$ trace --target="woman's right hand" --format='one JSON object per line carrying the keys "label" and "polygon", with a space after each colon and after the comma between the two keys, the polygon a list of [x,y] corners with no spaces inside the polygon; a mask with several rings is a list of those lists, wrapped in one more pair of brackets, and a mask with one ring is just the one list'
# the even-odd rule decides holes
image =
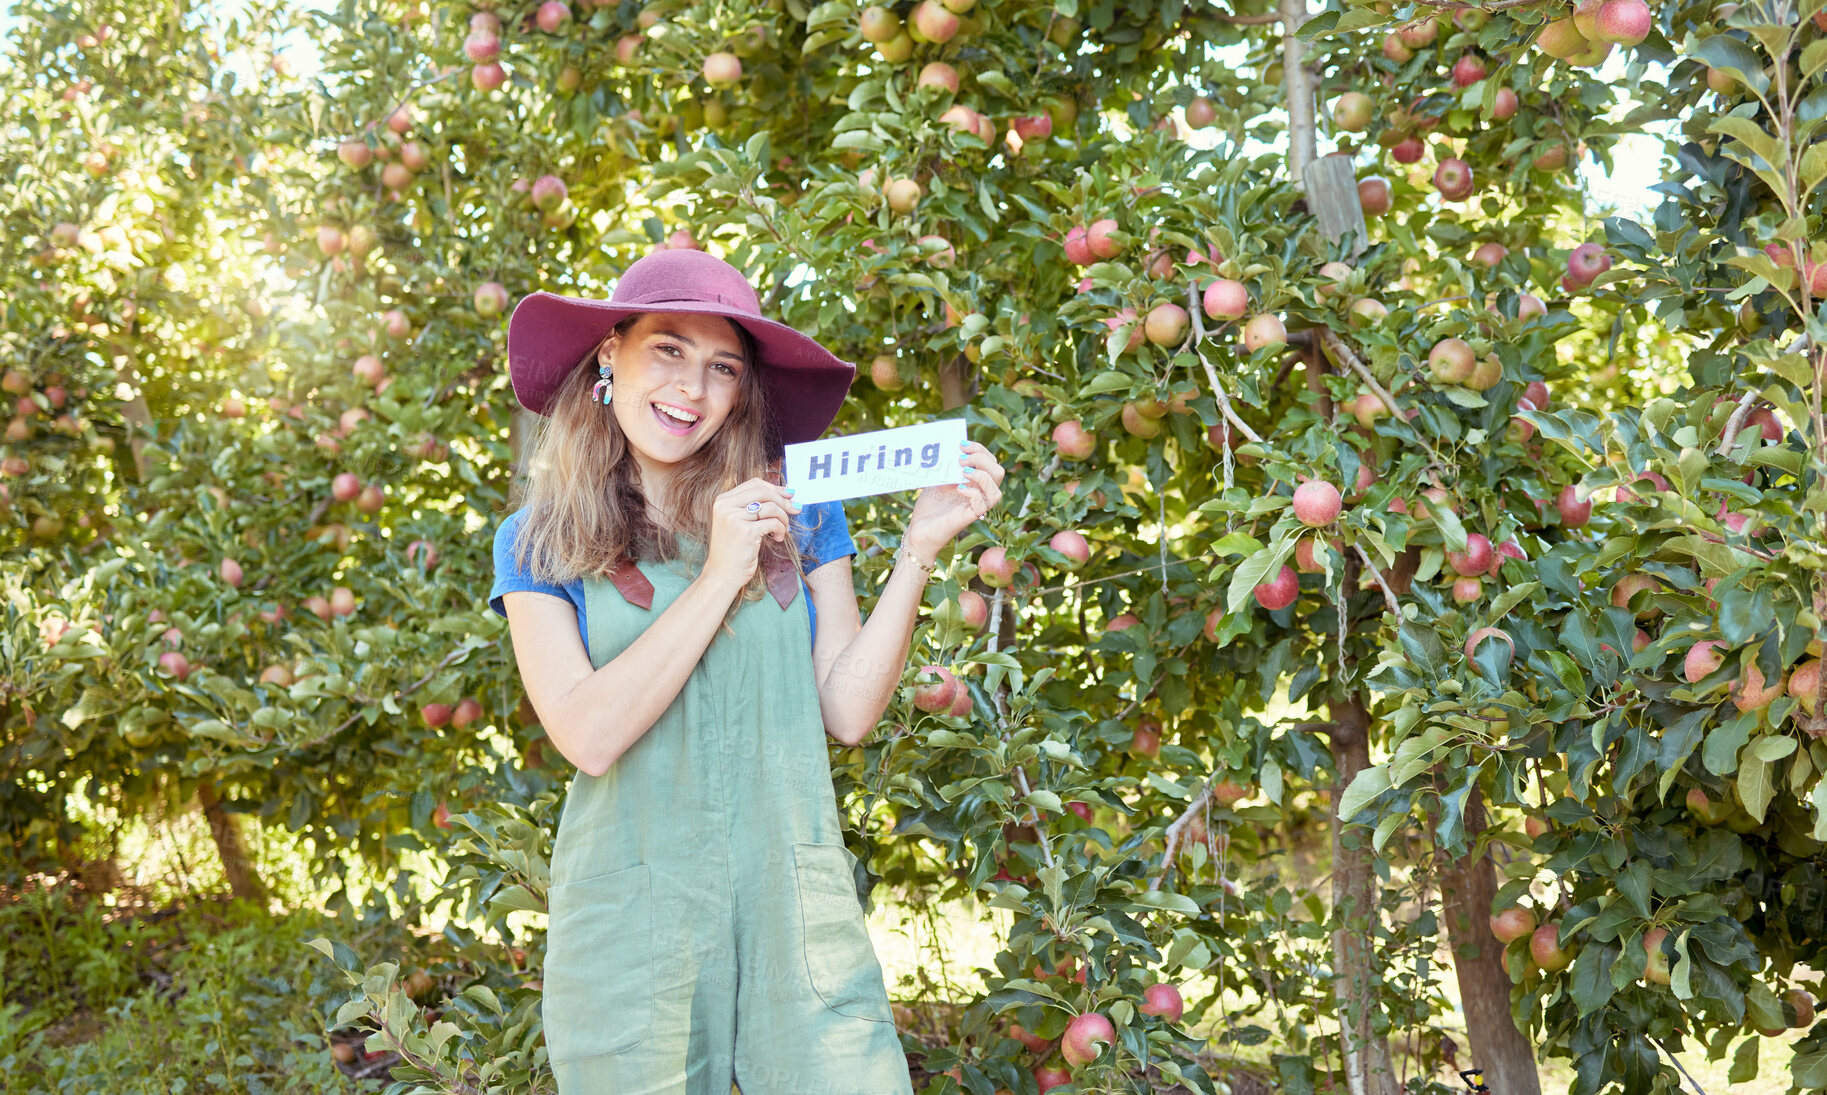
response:
{"label": "woman's right hand", "polygon": [[[801,509],[800,505],[792,501],[786,489],[756,476],[720,494],[713,501],[708,551],[702,574],[734,591],[747,584],[758,570],[760,547],[767,537],[783,542],[789,533],[788,517]],[[760,504],[757,512],[751,513],[747,507],[756,501]]]}

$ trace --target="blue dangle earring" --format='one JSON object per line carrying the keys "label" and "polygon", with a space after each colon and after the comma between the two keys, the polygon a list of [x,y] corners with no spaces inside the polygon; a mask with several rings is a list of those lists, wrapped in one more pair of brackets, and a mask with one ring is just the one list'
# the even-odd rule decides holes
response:
{"label": "blue dangle earring", "polygon": [[600,365],[599,370],[600,380],[593,386],[593,399],[600,398],[601,403],[606,406],[610,404],[612,391],[612,380],[610,368],[606,365]]}

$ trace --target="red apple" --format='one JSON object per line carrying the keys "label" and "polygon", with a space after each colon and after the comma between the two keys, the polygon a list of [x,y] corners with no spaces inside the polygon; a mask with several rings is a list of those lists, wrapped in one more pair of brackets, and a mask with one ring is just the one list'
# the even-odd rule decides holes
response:
{"label": "red apple", "polygon": [[441,728],[449,723],[453,714],[452,706],[441,703],[431,703],[421,706],[420,715],[425,725],[432,728]]}
{"label": "red apple", "polygon": [[1490,930],[1497,939],[1506,944],[1529,935],[1535,931],[1536,921],[1533,911],[1522,907],[1512,907],[1490,917]]}
{"label": "red apple", "polygon": [[1572,285],[1582,288],[1590,284],[1597,276],[1610,268],[1612,264],[1611,258],[1600,244],[1589,242],[1575,247],[1567,258],[1567,278]]}
{"label": "red apple", "polygon": [[1184,340],[1190,325],[1190,318],[1186,310],[1176,303],[1164,302],[1154,306],[1148,313],[1144,322],[1144,333],[1149,342],[1159,346],[1176,346]]}
{"label": "red apple", "polygon": [[1085,537],[1077,530],[1065,529],[1055,533],[1049,541],[1049,547],[1068,558],[1067,568],[1075,570],[1089,561],[1090,549]]}
{"label": "red apple", "polygon": [[954,703],[961,691],[968,696],[968,691],[948,669],[934,665],[926,665],[919,672],[913,695],[913,702],[918,709],[931,713],[947,711]]}
{"label": "red apple", "polygon": [[1242,335],[1246,350],[1252,353],[1263,348],[1284,346],[1288,340],[1285,326],[1278,316],[1266,313],[1255,316],[1245,325]]}
{"label": "red apple", "polygon": [[331,613],[335,615],[346,616],[352,615],[356,607],[352,591],[345,587],[338,586],[333,588],[328,602]]}
{"label": "red apple", "polygon": [[1202,300],[1203,309],[1209,318],[1221,320],[1233,320],[1241,318],[1248,309],[1249,297],[1247,289],[1241,282],[1229,279],[1218,278],[1205,288]]}
{"label": "red apple", "polygon": [[1224,606],[1221,605],[1213,608],[1208,614],[1202,632],[1207,641],[1217,642],[1217,631],[1223,620],[1224,612]]}
{"label": "red apple", "polygon": [[166,651],[158,656],[158,666],[181,682],[186,680],[191,670],[190,664],[183,654],[176,651]]}
{"label": "red apple", "polygon": [[1349,132],[1361,132],[1367,128],[1375,115],[1374,105],[1369,96],[1357,91],[1347,91],[1335,100],[1332,115],[1334,124],[1341,130]]}
{"label": "red apple", "polygon": [[1269,610],[1277,610],[1285,608],[1294,603],[1299,594],[1299,577],[1292,567],[1284,565],[1276,577],[1254,587],[1253,595],[1259,605]]}
{"label": "red apple", "polygon": [[957,15],[935,0],[921,0],[912,13],[911,24],[920,37],[935,44],[945,44],[959,32],[961,22]]}
{"label": "red apple", "polygon": [[1572,954],[1559,945],[1560,922],[1551,922],[1541,925],[1531,933],[1530,952],[1536,963],[1546,972],[1558,972],[1567,968],[1572,962]]}
{"label": "red apple", "polygon": [[1172,983],[1158,982],[1144,989],[1143,1002],[1137,1009],[1142,1014],[1158,1016],[1170,1023],[1178,1023],[1184,1011],[1184,1002],[1180,990]]}
{"label": "red apple", "polygon": [[362,485],[359,479],[354,473],[344,472],[337,475],[333,478],[331,488],[334,501],[343,502],[352,500],[358,496],[362,489]]}
{"label": "red apple", "polygon": [[1797,699],[1801,707],[1810,715],[1814,714],[1822,664],[1821,659],[1815,658],[1801,662],[1790,674],[1787,689],[1789,695]]}
{"label": "red apple", "polygon": [[1467,54],[1460,57],[1453,66],[1451,74],[1455,87],[1467,87],[1485,78],[1488,71],[1485,62],[1474,54]]}
{"label": "red apple", "polygon": [[1321,480],[1310,480],[1296,488],[1293,493],[1292,508],[1298,520],[1308,527],[1317,528],[1332,524],[1338,517],[1341,511],[1341,496],[1337,488],[1328,482]]}
{"label": "red apple", "polygon": [[1667,929],[1656,927],[1646,932],[1642,938],[1642,944],[1646,953],[1647,961],[1644,977],[1650,983],[1666,985],[1671,981],[1669,960],[1662,946],[1668,934]]}
{"label": "red apple", "polygon": [[1388,212],[1392,204],[1392,197],[1388,180],[1380,176],[1372,176],[1358,182],[1358,191],[1360,203],[1363,213],[1368,216],[1379,216]]}
{"label": "red apple", "polygon": [[1571,483],[1562,488],[1556,498],[1556,507],[1563,525],[1570,527],[1583,527],[1590,521],[1593,505],[1590,500],[1580,501],[1576,487]]}
{"label": "red apple", "polygon": [[1473,192],[1474,186],[1472,171],[1465,161],[1455,157],[1450,157],[1440,161],[1434,174],[1434,184],[1443,198],[1452,201],[1463,200]]}
{"label": "red apple", "polygon": [[1476,356],[1468,343],[1456,337],[1448,337],[1435,344],[1429,354],[1428,363],[1430,374],[1436,381],[1446,384],[1460,385],[1470,378],[1476,366]]}
{"label": "red apple", "polygon": [[1595,36],[1598,41],[1628,46],[1633,46],[1642,42],[1653,28],[1653,17],[1645,0],[1605,0],[1598,8],[1595,24]]}
{"label": "red apple", "polygon": [[472,698],[464,697],[455,707],[451,716],[451,726],[460,729],[466,727],[483,716],[484,712],[479,702]]}
{"label": "red apple", "polygon": [[1723,663],[1724,657],[1721,652],[1728,645],[1720,640],[1703,640],[1695,643],[1688,649],[1683,661],[1683,677],[1689,684],[1695,684],[1718,669]]}
{"label": "red apple", "polygon": [[1508,250],[1502,244],[1492,241],[1480,245],[1472,254],[1471,260],[1474,264],[1488,269],[1497,266],[1508,255]]}
{"label": "red apple", "polygon": [[1093,222],[1087,229],[1086,242],[1092,255],[1098,259],[1113,259],[1122,252],[1122,244],[1114,237],[1118,230],[1117,222],[1113,219],[1103,218]]}
{"label": "red apple", "polygon": [[1501,640],[1508,648],[1513,657],[1515,650],[1515,643],[1508,634],[1500,628],[1492,627],[1482,627],[1472,632],[1468,637],[1464,645],[1465,656],[1469,659],[1474,658],[1474,653],[1480,642],[1486,639],[1494,639]]}
{"label": "red apple", "polygon": [[1780,675],[1774,683],[1766,683],[1762,673],[1754,661],[1747,660],[1742,668],[1740,677],[1731,685],[1730,693],[1734,706],[1742,713],[1767,706],[1785,691],[1787,681]]}
{"label": "red apple", "polygon": [[1052,1039],[1044,1038],[1026,1029],[1019,1024],[1012,1023],[1008,1029],[1009,1036],[1017,1040],[1032,1053],[1043,1054],[1052,1044]]}
{"label": "red apple", "polygon": [[1129,749],[1132,754],[1150,757],[1158,757],[1162,725],[1158,720],[1148,717],[1142,717],[1135,727]]}
{"label": "red apple", "polygon": [[900,18],[887,8],[879,5],[870,5],[862,11],[859,21],[859,28],[864,39],[875,44],[880,44],[891,40],[903,30]]}
{"label": "red apple", "polygon": [[966,590],[959,593],[958,602],[965,626],[973,632],[980,632],[987,624],[989,617],[989,601],[974,591]]}
{"label": "red apple", "polygon": [[1051,437],[1059,454],[1066,459],[1083,459],[1089,456],[1095,451],[1097,439],[1095,433],[1085,429],[1079,420],[1075,419],[1060,423],[1053,429]]}
{"label": "red apple", "polygon": [[1469,533],[1466,550],[1445,552],[1447,561],[1454,571],[1463,576],[1478,576],[1488,572],[1495,558],[1493,546],[1487,536],[1477,533]]}
{"label": "red apple", "polygon": [[223,581],[228,585],[234,588],[240,588],[244,579],[243,569],[236,559],[224,557],[219,566],[219,574]]}
{"label": "red apple", "polygon": [[493,318],[506,309],[509,299],[506,288],[498,282],[488,281],[477,287],[473,295],[473,306],[478,315],[484,318]]}
{"label": "red apple", "polygon": [[1007,556],[1006,549],[999,545],[986,548],[978,559],[978,575],[986,584],[996,588],[1006,587],[1013,582],[1015,575],[1015,565]]}
{"label": "red apple", "polygon": [[1061,1044],[1061,1051],[1067,1062],[1074,1067],[1082,1066],[1097,1058],[1106,1046],[1115,1041],[1115,1029],[1109,1018],[1099,1012],[1086,1012],[1075,1016],[1068,1022]]}

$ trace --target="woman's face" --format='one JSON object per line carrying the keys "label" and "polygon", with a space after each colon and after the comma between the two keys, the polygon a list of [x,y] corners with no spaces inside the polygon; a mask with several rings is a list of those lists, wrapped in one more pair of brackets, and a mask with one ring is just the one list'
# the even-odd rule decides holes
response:
{"label": "woman's face", "polygon": [[747,367],[733,322],[721,317],[674,313],[647,313],[640,316],[628,331],[606,344],[599,356],[614,374],[611,404],[621,428],[644,471],[657,470],[685,459],[708,443],[735,406],[742,372]]}

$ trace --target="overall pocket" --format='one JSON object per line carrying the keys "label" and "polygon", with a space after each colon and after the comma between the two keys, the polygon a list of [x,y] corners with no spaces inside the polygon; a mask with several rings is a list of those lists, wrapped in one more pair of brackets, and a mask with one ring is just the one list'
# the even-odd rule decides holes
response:
{"label": "overall pocket", "polygon": [[597,876],[552,886],[548,892],[550,912],[543,980],[542,1014],[550,1060],[555,1063],[622,1052],[639,1044],[647,1035],[653,1020],[653,930],[649,869],[644,863]]}
{"label": "overall pocket", "polygon": [[847,1016],[892,1023],[882,970],[869,937],[853,874],[854,858],[842,844],[796,843],[794,849],[807,969],[812,986],[830,1010]]}

